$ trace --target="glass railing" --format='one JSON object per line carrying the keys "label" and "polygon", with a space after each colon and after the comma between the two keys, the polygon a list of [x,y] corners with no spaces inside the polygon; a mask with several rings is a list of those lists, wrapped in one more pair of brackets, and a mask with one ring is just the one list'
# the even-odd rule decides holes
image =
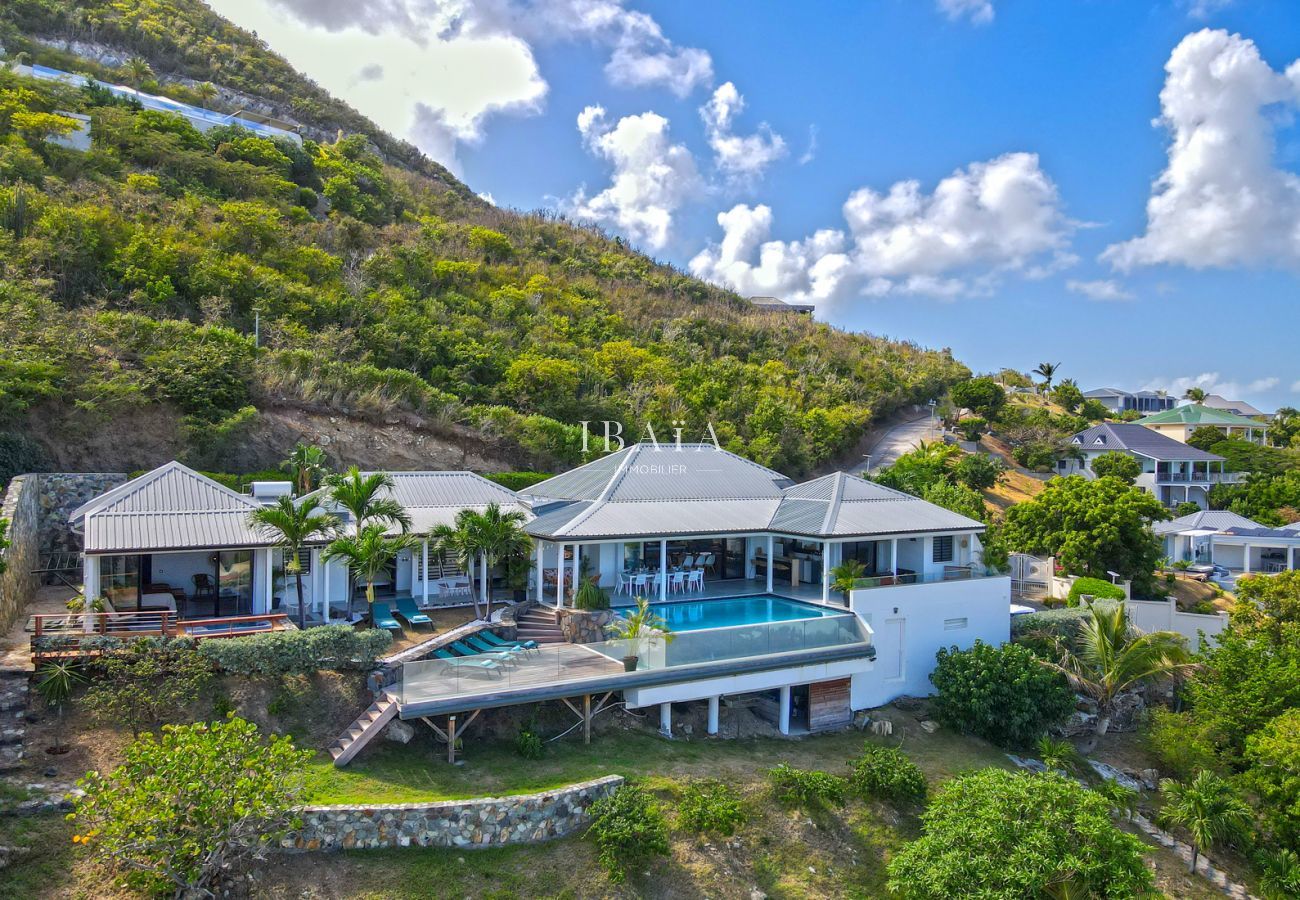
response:
{"label": "glass railing", "polygon": [[401,687],[402,704],[410,705],[504,692],[547,689],[556,685],[621,677],[626,674],[625,657],[637,656],[635,672],[659,671],[859,644],[870,644],[872,631],[854,615],[847,613],[817,618],[681,632],[668,641],[660,634],[636,640],[612,640],[590,644],[557,644],[530,651],[505,651],[404,663]]}
{"label": "glass railing", "polygon": [[890,574],[866,577],[855,580],[853,590],[860,590],[905,585],[938,583],[1002,577],[1007,577],[1007,572],[976,566],[946,567],[943,572],[921,573],[901,573],[897,575]]}

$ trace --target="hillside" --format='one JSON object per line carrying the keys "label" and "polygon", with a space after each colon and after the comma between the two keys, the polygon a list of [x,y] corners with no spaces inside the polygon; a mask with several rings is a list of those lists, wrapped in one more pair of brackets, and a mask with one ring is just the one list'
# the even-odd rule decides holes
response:
{"label": "hillside", "polygon": [[[725,447],[798,475],[847,453],[873,419],[937,394],[969,373],[946,352],[839,330],[798,317],[753,311],[742,299],[647,258],[615,239],[544,213],[524,214],[490,207],[444,170],[299,75],[252,36],[226,23],[197,1],[20,0],[0,6],[0,43],[13,55],[221,108],[237,102],[300,121],[308,138],[301,148],[225,127],[199,134],[182,119],[125,105],[106,93],[25,79],[0,69],[0,309],[8,326],[0,339],[0,477],[30,467],[138,469],[172,457],[228,471],[274,465],[294,438],[325,439],[334,461],[409,468],[420,459],[490,469],[568,465],[582,457],[581,421],[620,420],[634,436],[649,423],[662,437],[676,424],[697,439],[712,421]],[[69,126],[60,110],[91,116],[93,147],[83,154],[45,140]],[[372,441],[363,425],[388,429]]]}

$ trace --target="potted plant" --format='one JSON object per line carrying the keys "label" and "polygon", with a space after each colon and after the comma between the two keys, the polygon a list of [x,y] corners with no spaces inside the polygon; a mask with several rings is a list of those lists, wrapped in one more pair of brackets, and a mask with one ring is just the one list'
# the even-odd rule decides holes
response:
{"label": "potted plant", "polygon": [[850,602],[850,593],[854,588],[857,580],[863,576],[865,570],[863,564],[855,559],[848,559],[831,569],[832,586],[834,590],[841,592],[844,596],[846,605]]}
{"label": "potted plant", "polygon": [[638,597],[636,610],[608,626],[607,630],[612,638],[627,641],[627,649],[623,661],[626,672],[632,672],[636,670],[644,641],[660,638],[670,644],[675,637],[663,619],[652,611],[648,600],[643,597]]}
{"label": "potted plant", "polygon": [[512,592],[514,603],[522,603],[526,601],[528,583],[533,567],[531,559],[523,555],[513,555],[502,561],[503,581]]}

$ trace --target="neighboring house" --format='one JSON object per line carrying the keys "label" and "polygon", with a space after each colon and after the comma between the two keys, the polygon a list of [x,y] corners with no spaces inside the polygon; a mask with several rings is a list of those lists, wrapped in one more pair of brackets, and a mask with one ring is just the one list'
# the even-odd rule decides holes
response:
{"label": "neighboring house", "polygon": [[1227,437],[1262,443],[1266,438],[1268,427],[1266,423],[1230,412],[1194,403],[1180,406],[1140,419],[1136,424],[1183,443],[1199,428],[1208,426],[1216,428]]}
{"label": "neighboring house", "polygon": [[1203,406],[1228,412],[1247,418],[1258,419],[1266,422],[1272,420],[1273,414],[1263,412],[1247,402],[1238,400],[1229,400],[1218,394],[1209,394],[1200,402]]}
{"label": "neighboring house", "polygon": [[1164,542],[1166,556],[1175,561],[1185,561],[1207,565],[1219,565],[1235,573],[1276,573],[1300,568],[1300,522],[1281,528],[1269,528],[1230,511],[1202,511],[1192,515],[1154,525],[1153,530]]}
{"label": "neighboring house", "polygon": [[767,296],[754,296],[747,299],[754,306],[768,311],[783,312],[792,312],[811,315],[815,312],[816,307],[812,304],[804,304],[788,302],[775,297]]}
{"label": "neighboring house", "polygon": [[1225,471],[1226,462],[1224,458],[1178,441],[1136,423],[1101,423],[1076,434],[1070,440],[1080,453],[1082,460],[1062,460],[1058,465],[1058,474],[1082,474],[1092,477],[1092,464],[1100,456],[1109,452],[1123,452],[1137,459],[1142,464],[1142,472],[1135,481],[1136,485],[1153,494],[1169,509],[1183,502],[1195,502],[1204,510],[1208,505],[1208,492],[1216,483],[1236,483],[1242,474]]}
{"label": "neighboring house", "polygon": [[1100,388],[1083,393],[1084,399],[1096,399],[1111,412],[1118,415],[1130,410],[1145,413],[1159,412],[1174,407],[1176,401],[1165,392],[1143,391],[1132,393],[1113,388]]}

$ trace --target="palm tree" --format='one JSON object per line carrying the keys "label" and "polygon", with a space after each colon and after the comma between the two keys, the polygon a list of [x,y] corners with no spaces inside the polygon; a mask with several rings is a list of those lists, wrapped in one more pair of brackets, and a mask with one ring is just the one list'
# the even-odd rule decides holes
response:
{"label": "palm tree", "polygon": [[391,565],[401,551],[412,547],[417,541],[416,536],[405,534],[390,537],[383,526],[373,524],[365,526],[354,536],[338,537],[326,546],[323,557],[327,562],[337,559],[344,561],[351,575],[366,585],[367,616],[373,627],[373,604],[375,600],[375,581]]}
{"label": "palm tree", "polygon": [[1300,896],[1300,855],[1288,849],[1283,848],[1272,852],[1264,851],[1257,855],[1256,862],[1260,873],[1259,881],[1265,897],[1271,900],[1280,900]]}
{"label": "palm tree", "polygon": [[208,80],[195,86],[195,92],[202,103],[207,104],[211,102],[218,94],[218,90],[214,84]]}
{"label": "palm tree", "polygon": [[1199,854],[1207,852],[1214,843],[1241,833],[1248,827],[1252,819],[1250,808],[1234,791],[1228,782],[1211,771],[1201,770],[1188,785],[1167,778],[1161,781],[1161,793],[1166,802],[1160,816],[1164,821],[1185,828],[1192,840],[1192,854],[1189,872],[1194,872]]}
{"label": "palm tree", "polygon": [[272,532],[285,558],[285,570],[295,577],[298,609],[299,627],[305,629],[306,625],[300,555],[305,543],[335,531],[340,523],[338,517],[324,509],[320,496],[309,496],[296,503],[289,497],[281,496],[275,504],[256,510],[249,515],[249,524]]}
{"label": "palm tree", "polygon": [[148,61],[138,55],[127,60],[124,67],[129,81],[134,87],[139,88],[148,79],[155,75]]}
{"label": "palm tree", "polygon": [[1082,750],[1089,753],[1108,731],[1116,698],[1125,691],[1143,682],[1185,671],[1192,665],[1183,637],[1174,632],[1166,631],[1143,633],[1132,627],[1121,603],[1088,606],[1088,616],[1083,619],[1072,642],[1057,640],[1058,662],[1043,660],[1042,664],[1063,674],[1075,690],[1093,699],[1098,709],[1093,737]]}
{"label": "palm tree", "polygon": [[1033,371],[1034,374],[1039,374],[1043,379],[1044,385],[1044,390],[1050,392],[1053,379],[1061,363],[1041,362]]}
{"label": "palm tree", "polygon": [[1184,393],[1183,397],[1196,403],[1200,403],[1204,401],[1207,395],[1205,389],[1198,387],[1190,387]]}
{"label": "palm tree", "polygon": [[411,521],[403,506],[393,498],[383,495],[394,488],[392,476],[384,472],[364,474],[355,465],[342,474],[330,474],[323,479],[333,502],[348,512],[359,530],[373,521],[399,527],[403,533],[409,531]]}
{"label": "palm tree", "polygon": [[65,660],[43,664],[38,673],[37,690],[48,708],[56,710],[55,742],[50,752],[63,753],[62,728],[65,708],[77,684],[86,680],[78,671],[74,662]]}
{"label": "palm tree", "polygon": [[[531,549],[531,540],[522,527],[526,516],[516,509],[505,513],[497,503],[490,503],[482,513],[469,509],[460,510],[453,525],[439,525],[430,532],[430,540],[439,552],[450,550],[455,554],[461,566],[469,572],[476,558],[480,558],[485,571],[489,573],[496,563],[514,557],[525,556]],[[483,616],[491,616],[490,590],[484,597],[485,609]],[[479,614],[478,602],[475,598],[475,613]]]}
{"label": "palm tree", "polygon": [[299,442],[293,449],[290,454],[281,464],[281,468],[289,472],[294,483],[296,492],[300,495],[309,493],[318,486],[328,473],[327,458],[322,448]]}

